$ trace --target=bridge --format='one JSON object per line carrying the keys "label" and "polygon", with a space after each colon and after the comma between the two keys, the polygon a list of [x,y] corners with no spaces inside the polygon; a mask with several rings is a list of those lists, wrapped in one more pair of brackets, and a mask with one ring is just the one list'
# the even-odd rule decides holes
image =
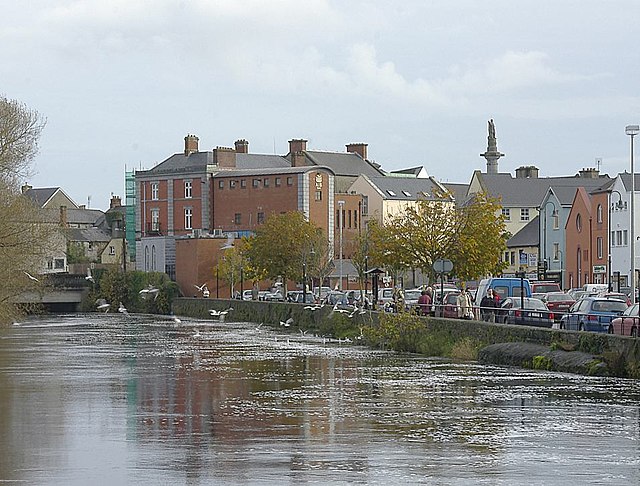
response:
{"label": "bridge", "polygon": [[85,275],[65,274],[48,274],[42,279],[43,283],[41,289],[25,292],[15,299],[15,302],[19,304],[40,304],[46,311],[54,313],[67,312],[79,312],[80,304],[90,289],[91,283],[86,280]]}

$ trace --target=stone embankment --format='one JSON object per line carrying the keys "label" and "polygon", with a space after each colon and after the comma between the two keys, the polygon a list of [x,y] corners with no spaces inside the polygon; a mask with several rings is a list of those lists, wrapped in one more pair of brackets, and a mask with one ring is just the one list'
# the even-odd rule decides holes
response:
{"label": "stone embankment", "polygon": [[423,318],[408,314],[390,314],[370,312],[349,317],[343,313],[334,313],[329,306],[313,311],[304,309],[305,305],[274,302],[181,298],[174,301],[173,310],[176,314],[200,318],[210,318],[209,309],[223,310],[231,307],[235,310],[227,316],[227,321],[249,321],[278,327],[280,322],[292,318],[291,331],[303,330],[338,338],[359,337],[368,345],[392,350],[459,359],[478,360],[485,363],[595,375],[640,378],[640,340],[634,338],[594,333],[498,324],[475,321],[438,318]]}

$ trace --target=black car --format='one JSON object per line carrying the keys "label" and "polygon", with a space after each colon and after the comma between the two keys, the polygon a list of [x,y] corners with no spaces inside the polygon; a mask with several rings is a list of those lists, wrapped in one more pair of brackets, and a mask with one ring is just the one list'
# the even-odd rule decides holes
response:
{"label": "black car", "polygon": [[537,298],[525,297],[508,297],[502,300],[496,314],[496,322],[508,324],[512,324],[551,328],[554,321],[554,314],[548,308],[544,302]]}

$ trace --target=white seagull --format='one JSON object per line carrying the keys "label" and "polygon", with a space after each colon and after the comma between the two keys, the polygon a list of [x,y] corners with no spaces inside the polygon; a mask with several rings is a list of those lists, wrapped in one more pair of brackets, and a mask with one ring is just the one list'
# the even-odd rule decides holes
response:
{"label": "white seagull", "polygon": [[101,298],[96,300],[96,305],[97,310],[106,312],[110,309],[110,304],[106,302],[105,298]]}
{"label": "white seagull", "polygon": [[228,313],[230,311],[234,310],[233,307],[229,307],[228,309],[219,311],[215,309],[210,309],[209,312],[211,316],[215,317],[224,318]]}
{"label": "white seagull", "polygon": [[33,276],[29,273],[25,271],[24,270],[24,274],[31,280],[36,282],[40,282],[38,281],[40,280]]}
{"label": "white seagull", "polygon": [[87,276],[84,278],[88,281],[95,283],[95,281],[91,273],[91,271],[90,267],[87,267]]}
{"label": "white seagull", "polygon": [[226,249],[230,249],[234,247],[235,234],[234,233],[231,233],[227,234],[227,239],[226,243],[221,246],[221,249],[226,250]]}
{"label": "white seagull", "polygon": [[320,309],[325,306],[324,305],[324,304],[314,304],[312,305],[303,306],[305,310],[315,311]]}
{"label": "white seagull", "polygon": [[121,302],[120,301],[118,311],[123,314],[127,316],[129,315],[128,311],[127,310]]}
{"label": "white seagull", "polygon": [[290,327],[293,323],[294,321],[292,317],[291,317],[284,321],[280,321],[280,325],[286,327]]}
{"label": "white seagull", "polygon": [[142,298],[146,299],[150,296],[152,295],[154,296],[154,300],[157,299],[159,293],[159,289],[154,287],[153,285],[149,284],[148,286],[140,290],[139,293],[140,294]]}
{"label": "white seagull", "polygon": [[178,324],[182,324],[180,323],[182,322],[177,316],[173,315],[171,317],[174,322],[174,323]]}
{"label": "white seagull", "polygon": [[207,287],[206,283],[203,283],[203,284],[199,286],[195,284],[194,285],[195,288],[199,290],[197,291],[203,292],[206,287]]}

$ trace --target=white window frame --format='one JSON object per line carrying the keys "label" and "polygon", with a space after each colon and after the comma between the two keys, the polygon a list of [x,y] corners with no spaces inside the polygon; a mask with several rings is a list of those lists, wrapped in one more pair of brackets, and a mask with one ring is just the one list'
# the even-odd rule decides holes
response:
{"label": "white window frame", "polygon": [[192,181],[190,180],[185,180],[184,183],[184,198],[189,199],[193,197],[192,194]]}
{"label": "white window frame", "polygon": [[185,230],[189,230],[193,229],[192,224],[193,226],[193,209],[190,207],[186,207],[184,210],[184,214]]}
{"label": "white window frame", "polygon": [[158,200],[159,198],[159,186],[158,182],[152,182],[151,184],[150,182],[151,190],[151,200]]}

